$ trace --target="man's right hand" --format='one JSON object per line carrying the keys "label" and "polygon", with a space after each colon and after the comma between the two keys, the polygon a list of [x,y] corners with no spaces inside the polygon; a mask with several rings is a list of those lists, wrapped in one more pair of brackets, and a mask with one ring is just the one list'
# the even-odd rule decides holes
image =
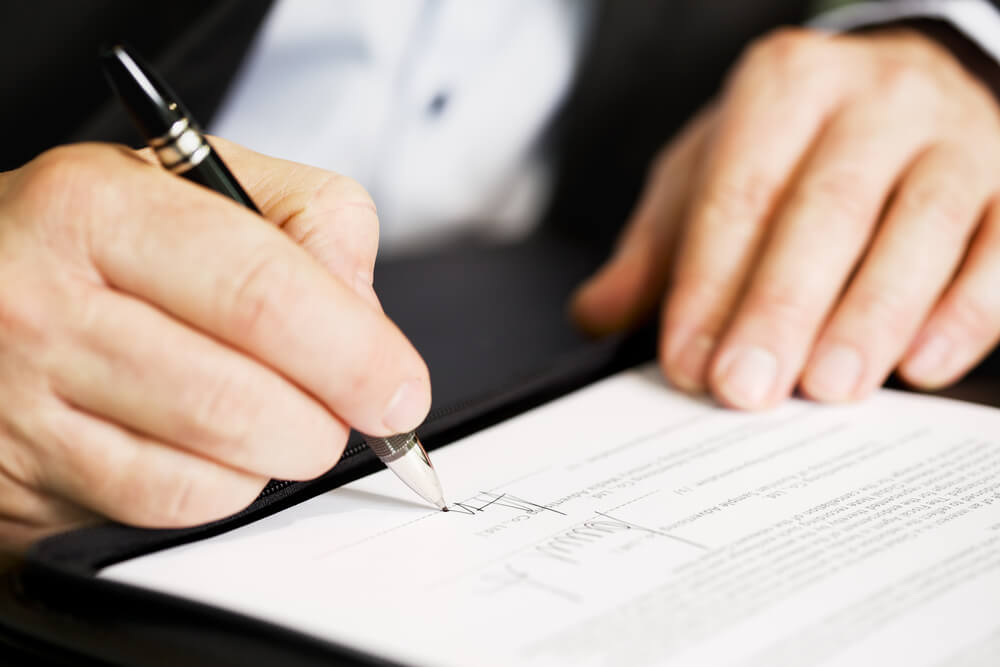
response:
{"label": "man's right hand", "polygon": [[21,550],[40,536],[103,517],[147,527],[177,527],[213,520],[237,511],[253,500],[269,478],[308,479],[327,471],[341,455],[351,425],[374,436],[406,431],[420,424],[430,405],[427,367],[400,331],[384,316],[371,286],[378,237],[376,211],[367,193],[347,177],[266,157],[217,139],[214,143],[272,224],[224,197],[161,170],[147,155],[116,146],[93,144],[56,148],[13,172],[0,174],[0,551]]}

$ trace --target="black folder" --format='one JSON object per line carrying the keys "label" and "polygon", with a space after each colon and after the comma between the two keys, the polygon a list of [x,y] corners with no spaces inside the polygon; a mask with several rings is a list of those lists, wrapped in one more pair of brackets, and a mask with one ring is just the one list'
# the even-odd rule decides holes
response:
{"label": "black folder", "polygon": [[[655,327],[651,325],[627,336],[592,340],[579,333],[568,319],[566,308],[573,288],[602,262],[602,250],[549,231],[510,245],[467,244],[412,257],[379,262],[375,283],[386,310],[414,342],[430,367],[435,399],[428,419],[418,432],[431,451],[618,370],[653,357]],[[381,468],[381,464],[354,435],[341,462],[326,475],[305,483],[272,481],[256,501],[240,513],[215,523],[181,530],[143,530],[111,523],[51,537],[33,547],[23,566],[0,579],[0,665],[241,665],[268,665],[392,664],[381,658],[213,606],[95,577],[100,568],[165,548],[217,535],[260,519]],[[995,354],[952,395],[995,404],[1000,355]]]}
{"label": "black folder", "polygon": [[[575,329],[567,315],[567,302],[575,286],[599,264],[602,254],[588,245],[546,233],[509,245],[468,243],[412,257],[378,263],[375,285],[385,308],[421,352],[431,370],[434,398],[431,414],[418,432],[430,450],[653,355],[651,328],[626,337],[590,340]],[[256,501],[240,513],[215,523],[182,530],[144,530],[117,524],[105,524],[51,537],[34,546],[22,567],[4,577],[0,594],[0,664],[86,665],[91,664],[183,665],[268,665],[388,664],[384,660],[262,621],[200,603],[97,578],[96,573],[105,566],[165,548],[213,536],[257,520],[378,469],[382,466],[354,433],[341,461],[328,474],[309,482],[272,481]]]}

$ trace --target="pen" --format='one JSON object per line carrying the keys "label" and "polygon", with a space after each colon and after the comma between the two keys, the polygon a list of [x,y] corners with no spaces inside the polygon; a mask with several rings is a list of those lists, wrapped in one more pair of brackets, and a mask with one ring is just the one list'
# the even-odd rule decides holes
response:
{"label": "pen", "polygon": [[[225,195],[259,214],[259,210],[209,143],[194,120],[178,99],[153,71],[121,44],[102,50],[101,61],[106,77],[140,132],[164,168],[184,178]],[[443,510],[447,509],[438,477],[423,446],[414,432],[385,437],[363,436],[368,446],[403,482],[424,499]]]}

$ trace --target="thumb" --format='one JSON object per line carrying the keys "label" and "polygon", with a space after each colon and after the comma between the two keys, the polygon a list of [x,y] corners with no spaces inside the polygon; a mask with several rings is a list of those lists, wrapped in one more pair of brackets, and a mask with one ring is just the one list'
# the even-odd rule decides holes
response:
{"label": "thumb", "polygon": [[329,271],[376,308],[380,308],[372,286],[373,274],[379,239],[379,224],[375,205],[367,191],[355,181],[345,176],[319,168],[263,155],[223,139],[212,136],[211,143],[230,166],[266,218],[281,228]]}
{"label": "thumb", "polygon": [[677,242],[678,232],[699,159],[711,126],[709,113],[702,113],[669,145],[663,150],[654,162],[638,205],[626,226],[613,255],[599,270],[578,288],[571,299],[570,310],[572,317],[582,329],[594,335],[602,335],[632,327],[641,322],[660,301],[670,276],[672,255]]}

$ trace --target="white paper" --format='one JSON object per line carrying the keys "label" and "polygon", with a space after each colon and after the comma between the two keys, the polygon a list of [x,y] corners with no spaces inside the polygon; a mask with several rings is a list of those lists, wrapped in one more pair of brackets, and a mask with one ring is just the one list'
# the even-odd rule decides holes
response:
{"label": "white paper", "polygon": [[386,470],[224,535],[108,567],[101,576],[213,603],[403,662],[448,665],[570,664],[575,665],[899,665],[993,664],[1000,652],[1000,410],[885,390],[859,406],[825,407],[794,400],[767,414],[742,414],[671,392],[651,366],[621,374],[432,453],[454,511],[431,511]]}

